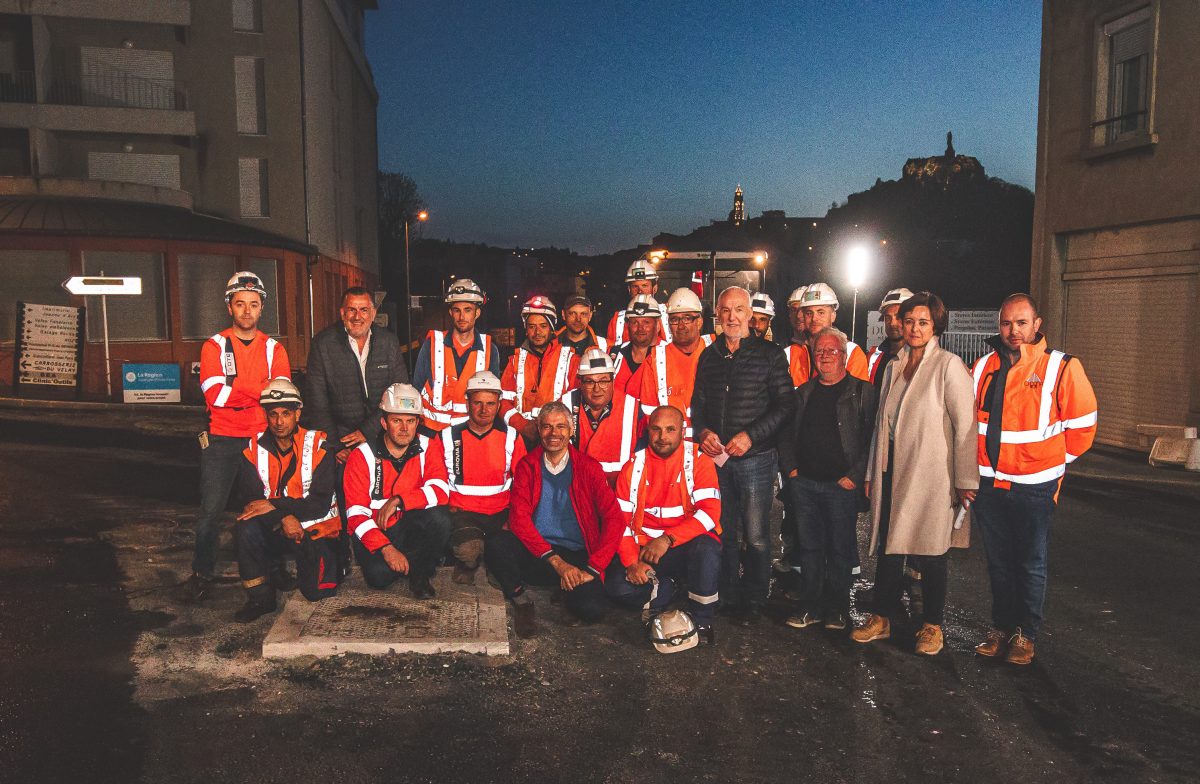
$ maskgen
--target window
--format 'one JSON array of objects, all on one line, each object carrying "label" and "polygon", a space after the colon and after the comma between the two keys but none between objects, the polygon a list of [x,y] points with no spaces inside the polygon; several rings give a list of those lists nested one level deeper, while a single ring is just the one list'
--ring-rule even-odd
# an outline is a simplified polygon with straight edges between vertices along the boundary
[{"label": "window", "polygon": [[268,217],[269,213],[267,165],[267,159],[251,158],[239,158],[239,184],[241,217]]},{"label": "window", "polygon": [[[239,270],[236,257],[224,255],[180,254],[178,260],[182,338],[188,340],[201,340],[206,339],[228,327],[231,321],[224,301],[225,286],[232,275]],[[277,264],[275,259],[249,259],[244,262],[245,268],[260,276],[268,293],[258,328],[271,335],[280,335],[277,272]]]},{"label": "window", "polygon": [[[133,276],[142,278],[142,294],[138,296],[112,296],[107,298],[109,341],[155,341],[168,339],[164,272],[162,255],[157,253],[114,251],[84,251],[83,270],[84,275]],[[87,338],[90,342],[103,342],[104,329],[100,297],[90,296],[86,298]]]},{"label": "window", "polygon": [[1093,145],[1100,146],[1145,136],[1150,128],[1150,100],[1152,89],[1154,18],[1151,7],[1147,6],[1101,25],[1098,40],[1097,87]]},{"label": "window", "polygon": [[262,32],[262,9],[261,0],[232,0],[232,12],[233,30],[247,32]]},{"label": "window", "polygon": [[69,255],[64,251],[0,250],[0,277],[3,292],[0,296],[0,341],[15,341],[16,301],[49,305],[71,305],[71,299],[61,284],[71,276]]},{"label": "window", "polygon": [[264,59],[255,57],[234,57],[235,79],[235,92],[237,123],[237,129],[239,134],[261,135],[266,133],[266,119],[264,73]]}]

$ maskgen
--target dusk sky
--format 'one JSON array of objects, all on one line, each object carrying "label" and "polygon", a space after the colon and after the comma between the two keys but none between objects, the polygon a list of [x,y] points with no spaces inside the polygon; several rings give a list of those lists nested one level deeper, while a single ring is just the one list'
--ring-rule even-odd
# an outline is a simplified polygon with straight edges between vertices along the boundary
[{"label": "dusk sky", "polygon": [[379,90],[380,168],[413,176],[431,213],[425,236],[506,246],[556,245],[589,254],[636,246],[662,231],[682,233],[728,213],[735,185],[743,185],[748,215],[775,208],[797,216],[823,216],[832,203],[881,179],[897,179],[906,157],[940,154],[951,129],[958,152],[978,157],[989,174],[1032,188],[1034,176],[1041,3],[1035,0],[1005,2],[914,2],[757,3],[385,2],[367,15],[368,51]]}]

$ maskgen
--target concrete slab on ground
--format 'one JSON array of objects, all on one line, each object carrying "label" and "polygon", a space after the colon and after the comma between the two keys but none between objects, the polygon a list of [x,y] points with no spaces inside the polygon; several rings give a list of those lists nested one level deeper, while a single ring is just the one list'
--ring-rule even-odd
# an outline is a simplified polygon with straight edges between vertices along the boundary
[{"label": "concrete slab on ground", "polygon": [[312,604],[294,591],[263,641],[263,658],[284,659],[302,656],[330,657],[346,653],[377,655],[408,653],[430,654],[456,652],[507,656],[510,652],[506,618],[506,604],[501,593],[489,584],[482,568],[477,571],[475,585],[458,585],[450,579],[452,568],[441,568],[433,580],[436,598],[419,602],[410,596],[404,578],[385,591],[367,588],[357,568],[339,588],[337,595]]}]

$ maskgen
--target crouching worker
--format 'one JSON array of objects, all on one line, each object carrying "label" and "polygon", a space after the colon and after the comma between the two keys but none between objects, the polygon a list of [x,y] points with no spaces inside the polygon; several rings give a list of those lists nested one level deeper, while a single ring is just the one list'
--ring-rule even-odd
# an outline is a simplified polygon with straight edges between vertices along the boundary
[{"label": "crouching worker", "polygon": [[514,631],[521,637],[532,637],[537,631],[533,602],[526,590],[526,582],[537,585],[557,585],[563,591],[565,608],[580,621],[595,622],[605,615],[607,603],[602,585],[603,572],[614,556],[624,524],[617,502],[599,463],[570,444],[573,422],[568,408],[556,400],[541,407],[536,422],[541,443],[516,466],[510,500],[509,529],[488,539],[484,557],[490,573],[498,580],[506,597],[514,603]]},{"label": "crouching worker", "polygon": [[[298,388],[286,379],[271,380],[260,394],[260,403],[266,414],[267,431],[251,439],[243,454],[238,477],[238,497],[243,506],[234,528],[240,577],[248,595],[247,603],[233,615],[237,622],[248,623],[276,609],[276,590],[288,591],[298,586],[304,597],[312,602],[336,593],[339,573],[337,555],[341,524],[335,498],[335,458],[326,451],[326,433],[299,427],[302,400]],[[288,573],[281,556],[295,554],[297,578]]]},{"label": "crouching worker", "polygon": [[347,460],[343,477],[348,527],[353,533],[355,554],[368,587],[385,589],[402,576],[407,576],[412,597],[427,600],[436,594],[430,581],[449,540],[450,524],[447,508],[449,488],[440,439],[418,434],[422,413],[420,393],[409,384],[396,383],[385,391],[380,404],[382,432],[378,442],[360,444]]},{"label": "crouching worker", "polygon": [[668,608],[680,582],[687,583],[687,606],[702,644],[716,642],[712,626],[717,603],[721,553],[720,529],[721,501],[715,465],[693,442],[683,440],[684,414],[674,407],[661,406],[653,410],[648,423],[649,448],[637,452],[621,471],[617,485],[618,500],[626,526],[618,550],[620,562],[611,565],[605,589],[613,599],[626,606],[644,606],[643,620],[651,622]]}]

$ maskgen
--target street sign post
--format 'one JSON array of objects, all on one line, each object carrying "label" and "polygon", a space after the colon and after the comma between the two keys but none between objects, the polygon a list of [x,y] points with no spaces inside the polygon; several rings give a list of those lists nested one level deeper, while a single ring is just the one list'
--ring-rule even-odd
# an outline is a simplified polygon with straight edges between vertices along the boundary
[{"label": "street sign post", "polygon": [[140,295],[142,291],[142,282],[140,277],[105,277],[101,270],[99,276],[76,276],[64,281],[63,286],[69,293],[80,296],[99,295],[101,300],[104,342],[105,374],[107,397],[111,398],[112,394],[110,349],[107,310],[107,295]]},{"label": "street sign post", "polygon": [[74,387],[77,398],[81,390],[83,308],[17,302],[16,344],[14,355],[14,393],[19,397],[24,386],[48,387],[51,391]]}]

